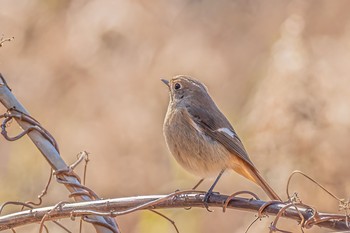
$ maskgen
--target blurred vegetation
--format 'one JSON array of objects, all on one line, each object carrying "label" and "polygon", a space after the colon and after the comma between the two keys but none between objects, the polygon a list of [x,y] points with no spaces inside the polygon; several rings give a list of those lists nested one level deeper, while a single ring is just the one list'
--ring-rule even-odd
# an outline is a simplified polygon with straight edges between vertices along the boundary
[{"label": "blurred vegetation", "polygon": [[[296,169],[304,171],[341,197],[347,197],[350,192],[348,180],[350,121],[349,93],[350,26],[349,1],[304,0],[286,1],[273,0],[265,1],[238,0],[234,1],[184,0],[177,1],[141,0],[126,1],[68,0],[32,1],[2,0],[0,14],[0,33],[6,38],[16,38],[0,47],[0,69],[18,98],[26,107],[57,139],[64,159],[72,163],[79,151],[86,150],[91,153],[87,184],[104,198],[136,195],[166,193],[191,187],[199,180],[184,171],[174,162],[166,148],[162,134],[162,124],[168,101],[167,88],[158,80],[180,74],[188,74],[206,83],[213,98],[231,121],[242,139],[252,159],[272,186],[285,198],[285,187],[289,174]],[[0,201],[34,199],[46,183],[49,166],[28,139],[10,143],[1,138],[0,154]],[[224,214],[219,209],[212,213],[201,210],[173,210],[165,213],[176,222],[180,232],[243,232],[254,218],[254,214],[231,210]],[[123,232],[176,232],[165,220],[151,213],[135,213],[117,218]],[[304,202],[323,210],[337,212],[337,203],[303,178],[296,178],[292,185]],[[231,172],[226,173],[216,190],[226,194],[248,189],[265,197],[259,188]],[[68,191],[56,184],[50,190],[45,204],[53,204],[67,198]],[[266,232],[271,218],[255,224],[250,232]],[[296,232],[297,224],[283,221],[286,228]],[[69,220],[65,223],[73,230],[78,229],[78,224]],[[37,232],[38,226],[25,227],[23,232]],[[206,191],[212,180],[208,180],[200,187]],[[94,232],[87,223],[84,232]],[[322,232],[317,228],[307,232]]]}]

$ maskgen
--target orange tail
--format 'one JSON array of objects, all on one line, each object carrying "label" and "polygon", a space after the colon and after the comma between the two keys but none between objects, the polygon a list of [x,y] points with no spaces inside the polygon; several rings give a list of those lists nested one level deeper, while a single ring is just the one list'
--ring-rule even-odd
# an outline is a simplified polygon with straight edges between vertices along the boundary
[{"label": "orange tail", "polygon": [[252,175],[254,178],[254,182],[258,184],[265,192],[270,198],[271,200],[275,200],[282,201],[282,200],[276,193],[262,177],[257,170],[256,171],[252,171]]},{"label": "orange tail", "polygon": [[259,173],[259,171],[255,168],[245,163],[245,166],[235,167],[234,170],[241,175],[252,181],[261,187],[269,197],[271,200],[275,200],[282,201],[282,200],[276,193],[263,178]]}]

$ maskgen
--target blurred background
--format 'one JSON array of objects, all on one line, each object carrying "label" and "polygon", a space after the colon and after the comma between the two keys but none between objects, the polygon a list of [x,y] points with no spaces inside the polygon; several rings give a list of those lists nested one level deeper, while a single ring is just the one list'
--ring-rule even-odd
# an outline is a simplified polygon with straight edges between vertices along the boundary
[{"label": "blurred background", "polygon": [[[287,179],[293,170],[301,170],[315,179],[339,197],[348,198],[350,191],[349,181],[350,95],[349,61],[350,57],[350,1],[297,0],[293,1],[209,0],[148,1],[92,0],[2,0],[0,12],[0,36],[16,38],[0,47],[0,70],[16,96],[35,118],[54,135],[59,144],[62,156],[68,164],[74,162],[78,153],[83,150],[91,152],[86,184],[103,198],[170,193],[177,189],[191,188],[199,179],[180,168],[167,150],[162,133],[162,126],[168,102],[168,89],[159,79],[181,74],[188,74],[204,82],[215,101],[232,123],[245,145],[252,159],[263,175],[285,200]],[[46,183],[50,169],[48,164],[27,137],[12,143],[0,138],[0,203],[11,200],[26,201],[35,199]],[[255,218],[254,213],[231,210],[225,213],[219,208],[210,213],[202,209],[182,210],[184,209],[161,211],[176,222],[180,232],[243,232]],[[153,213],[145,211],[118,217],[117,221],[124,233],[149,232],[175,232],[171,224]],[[297,176],[291,182],[291,192],[297,192],[303,201],[321,211],[338,212],[338,203],[304,178]],[[267,200],[263,192],[252,183],[229,171],[220,181],[215,191],[227,194],[242,190],[252,190]],[[66,189],[54,182],[43,205],[53,205],[62,200],[68,200]],[[269,217],[254,224],[249,232],[268,232],[268,227],[273,218]],[[279,227],[295,232],[300,231],[296,222],[281,220]],[[61,222],[74,232],[78,232],[78,221],[65,220]],[[38,232],[38,224],[15,229],[19,232]],[[214,180],[209,178],[198,188],[206,191]],[[52,224],[47,223],[52,232],[65,232]],[[95,232],[91,225],[84,224],[84,232]],[[323,229],[315,228],[306,232],[328,232]],[[17,208],[7,208],[4,213],[14,212]],[[13,123],[13,133],[19,131]],[[1,113],[6,110],[0,105]]]}]

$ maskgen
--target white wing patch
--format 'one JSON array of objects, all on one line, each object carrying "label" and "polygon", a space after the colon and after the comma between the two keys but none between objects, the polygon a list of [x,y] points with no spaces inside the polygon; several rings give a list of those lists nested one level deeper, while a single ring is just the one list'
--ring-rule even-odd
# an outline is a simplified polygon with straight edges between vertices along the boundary
[{"label": "white wing patch", "polygon": [[216,130],[219,132],[220,132],[224,133],[228,135],[232,138],[234,138],[234,132],[227,128],[220,128]]}]

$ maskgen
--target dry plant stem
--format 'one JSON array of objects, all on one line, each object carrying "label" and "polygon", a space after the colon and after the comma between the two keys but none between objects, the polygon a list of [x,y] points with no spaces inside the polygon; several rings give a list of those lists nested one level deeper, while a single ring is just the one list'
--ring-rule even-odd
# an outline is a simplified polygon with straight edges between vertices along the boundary
[{"label": "dry plant stem", "polygon": [[[0,230],[8,229],[36,222],[40,222],[46,214],[46,221],[73,217],[86,216],[87,213],[108,215],[113,216],[120,214],[126,214],[137,210],[150,209],[163,209],[193,207],[204,207],[203,201],[205,192],[201,192],[187,191],[187,195],[185,192],[177,192],[176,194],[132,197],[121,198],[105,200],[100,200],[88,202],[65,204],[59,208],[51,207],[39,208],[20,212],[0,217]],[[345,215],[335,214],[317,213],[324,221],[318,222],[314,225],[340,231],[349,230],[346,225]],[[231,200],[227,208],[237,209],[247,211],[257,212],[265,203],[264,201],[236,197]],[[284,211],[281,217],[285,218],[292,219],[298,222],[302,221],[299,215],[301,213],[305,219],[313,218],[314,213],[307,208],[299,207],[299,212],[292,206]],[[208,204],[211,207],[217,207],[222,208],[223,204],[227,200],[228,196],[214,193],[210,197]],[[285,204],[272,204],[265,208],[264,214],[272,215],[276,215],[282,211],[279,211],[287,205]]]},{"label": "dry plant stem", "polygon": [[[60,209],[61,208],[63,204],[67,204],[67,202],[61,202],[57,204],[56,204],[53,209],[46,214],[44,216],[41,220],[40,223],[39,233],[43,233],[42,232],[45,227],[44,223],[49,216],[50,216],[51,212],[57,209]],[[63,228],[63,229],[68,230],[67,228]],[[56,223],[58,222],[54,221],[52,221]]]},{"label": "dry plant stem", "polygon": [[30,209],[34,208],[29,204],[22,202],[13,201],[9,201],[4,203],[0,206],[0,214],[1,214],[4,208],[8,205],[17,205],[22,206],[22,209],[20,210],[23,210],[25,206],[26,207]]},{"label": "dry plant stem", "polygon": [[150,211],[162,217],[172,224],[174,228],[177,233],[180,233],[176,225],[175,221],[174,221],[168,217],[161,213],[157,211],[151,209]]},{"label": "dry plant stem", "polygon": [[258,217],[252,222],[251,221],[251,225],[250,223],[245,232],[246,233],[248,233],[251,227],[260,219],[262,218]]},{"label": "dry plant stem", "polygon": [[327,189],[314,179],[304,173],[300,171],[296,170],[297,171],[293,171],[289,178],[287,182],[286,191],[288,198],[291,199],[291,196],[289,190],[292,177],[296,175],[297,174],[299,174],[306,178],[315,184],[325,192],[329,195],[335,199],[339,201],[341,201],[341,199],[339,198],[331,192],[327,190]]},{"label": "dry plant stem", "polygon": [[[27,202],[25,203],[33,206],[40,206],[42,203],[43,198],[47,193],[47,191],[51,182],[52,178],[52,174],[53,172],[52,167],[50,170],[49,179],[45,186],[45,188],[41,191],[43,192],[39,195],[38,196],[38,200],[39,202],[37,203],[30,201]],[[23,211],[24,207],[24,205],[22,208]]]},{"label": "dry plant stem", "polygon": [[[83,183],[84,187],[86,185],[86,181],[87,167],[89,160],[90,162],[89,157],[89,155],[86,151],[85,153],[81,153],[78,155],[78,159],[76,163],[72,165],[71,166],[72,169],[73,165],[77,164],[76,167],[84,158],[85,163],[84,166],[83,179]],[[83,224],[83,220],[84,219],[80,218],[79,225],[79,233],[83,232],[82,231]]]},{"label": "dry plant stem", "polygon": [[[49,140],[36,130],[28,131],[28,135],[33,142],[43,155],[54,171],[61,171],[67,169],[67,165],[61,157],[58,152]],[[0,75],[0,102],[12,113],[19,113],[10,109],[15,109],[28,115],[29,115],[28,111],[24,108],[22,104],[17,100],[8,87],[1,74]],[[104,233],[119,232],[119,229],[114,219],[113,218],[97,216],[89,216],[94,219],[101,224],[94,224],[96,231],[100,233]],[[81,192],[83,191],[80,186],[81,185],[78,179],[74,176],[70,176],[63,174],[56,177],[67,182],[64,183],[67,189],[72,193]],[[87,195],[76,195],[74,197],[76,201],[86,201],[93,200]],[[26,122],[16,118],[16,120],[21,127],[25,130],[33,126]]]},{"label": "dry plant stem", "polygon": [[199,180],[197,184],[196,182],[196,184],[192,189],[192,190],[196,190],[200,184],[204,181],[204,178],[203,178]]},{"label": "dry plant stem", "polygon": [[15,37],[8,38],[4,38],[3,35],[0,39],[0,47],[2,47],[5,42],[9,42],[15,39],[13,38]]},{"label": "dry plant stem", "polygon": [[[295,207],[296,204],[292,203],[287,203],[287,204],[283,206],[277,214],[274,220],[271,224],[270,229],[270,233],[277,231],[282,232],[286,232],[288,231],[284,231],[278,228],[277,229],[277,225],[279,218],[283,216],[288,208],[290,208],[294,207],[298,214],[301,220],[302,221],[299,221],[303,223],[305,220],[305,218],[299,210],[300,209]],[[261,210],[267,208],[267,206],[272,204],[272,202],[271,202],[267,204],[269,205],[262,206]],[[301,230],[303,233],[302,227]],[[307,211],[309,210],[305,208]],[[259,209],[259,213],[260,215],[260,211]],[[301,225],[302,226],[303,224],[301,224]],[[288,233],[290,233],[289,231]]]},{"label": "dry plant stem", "polygon": [[[21,138],[25,135],[26,135],[31,131],[37,131],[44,137],[51,142],[52,145],[54,146],[58,153],[59,153],[58,145],[52,135],[45,129],[40,125],[40,123],[30,116],[14,108],[12,109],[8,109],[8,113],[1,115],[2,119],[4,117],[5,119],[1,125],[1,130],[2,128],[1,134],[9,141],[15,141]],[[17,119],[23,122],[27,122],[30,126],[22,131],[21,133],[16,136],[12,137],[8,136],[6,129],[8,122],[12,122],[12,119]]]},{"label": "dry plant stem", "polygon": [[[314,179],[309,176],[306,174],[300,171],[296,170],[297,171],[293,171],[289,178],[287,182],[286,191],[288,199],[292,202],[292,197],[290,194],[289,190],[292,177],[293,177],[297,174],[301,175],[316,185],[330,196],[339,202],[339,210],[343,210],[345,213],[345,223],[347,227],[347,231],[348,230],[350,229],[349,224],[349,214],[348,212],[350,208],[350,202],[349,200],[347,201],[343,199],[339,198],[334,194],[328,190],[322,185]],[[309,228],[317,224],[328,220],[329,219],[334,219],[334,215],[332,213],[329,217],[327,214],[321,214],[314,209],[313,208],[314,215],[312,218],[306,219],[302,222],[302,226],[306,228]],[[296,206],[297,206],[297,204],[293,206],[298,210]],[[304,205],[301,203],[299,203],[299,205]]]},{"label": "dry plant stem", "polygon": [[[244,194],[248,194],[252,196],[256,200],[260,200],[260,198],[255,194],[249,191],[238,191],[240,192],[236,192],[232,194],[226,199],[224,204],[223,207],[223,212],[226,212],[227,207],[232,198],[239,196],[238,195]],[[259,219],[261,216],[262,215],[258,213]],[[278,203],[280,203],[279,201]]]}]

